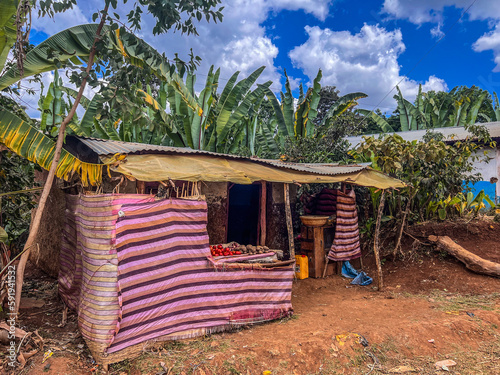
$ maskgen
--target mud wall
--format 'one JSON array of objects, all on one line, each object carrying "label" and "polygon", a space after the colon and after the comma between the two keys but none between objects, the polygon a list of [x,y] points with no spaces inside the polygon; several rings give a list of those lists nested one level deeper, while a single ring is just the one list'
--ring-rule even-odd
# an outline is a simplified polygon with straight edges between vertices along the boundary
[{"label": "mud wall", "polygon": [[[55,179],[51,188],[46,205],[46,208],[42,216],[39,230],[34,240],[35,246],[31,249],[29,260],[37,267],[52,277],[57,278],[59,270],[59,257],[61,244],[62,232],[65,222],[65,194],[58,186],[63,184],[61,180]],[[38,182],[44,182],[48,173],[47,171],[42,172],[36,172],[35,179]],[[33,221],[36,209],[34,209],[31,216]]]},{"label": "mud wall", "polygon": [[206,198],[208,209],[208,223],[207,228],[210,244],[224,243],[226,240],[227,213],[228,197],[227,182],[203,182],[202,184],[201,193],[206,196]]}]

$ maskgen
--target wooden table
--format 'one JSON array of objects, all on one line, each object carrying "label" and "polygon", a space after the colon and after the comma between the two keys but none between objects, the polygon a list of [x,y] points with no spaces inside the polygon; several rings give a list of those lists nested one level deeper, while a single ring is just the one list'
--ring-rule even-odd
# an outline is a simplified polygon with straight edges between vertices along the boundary
[{"label": "wooden table", "polygon": [[[308,226],[302,225],[301,230],[301,252],[308,256],[309,262],[309,277],[320,278],[323,276],[323,271],[326,263],[325,256],[330,249],[333,242],[335,231],[334,225],[316,226]],[[328,265],[328,269],[326,275],[332,275],[336,273],[336,262],[330,262]]]}]

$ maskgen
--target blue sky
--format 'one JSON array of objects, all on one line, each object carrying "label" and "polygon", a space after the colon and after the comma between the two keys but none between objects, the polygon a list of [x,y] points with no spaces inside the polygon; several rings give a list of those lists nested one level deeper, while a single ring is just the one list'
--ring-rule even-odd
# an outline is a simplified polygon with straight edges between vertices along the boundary
[{"label": "blue sky", "polygon": [[[399,81],[403,94],[412,101],[420,83],[425,90],[448,90],[458,85],[478,86],[491,92],[500,90],[500,1],[496,0],[360,0],[356,1],[342,0],[225,0],[224,21],[218,24],[201,22],[198,27],[200,36],[184,36],[176,32],[154,37],[151,32],[151,21],[147,15],[143,17],[143,28],[139,33],[141,37],[161,51],[171,56],[177,52],[186,59],[190,48],[203,59],[198,75],[201,82],[211,64],[221,68],[222,82],[238,69],[244,77],[260,66],[267,66],[260,81],[273,80],[273,91],[279,91],[284,83],[284,68],[288,72],[295,90],[301,82],[307,86],[314,78],[319,68],[323,71],[322,85],[335,85],[343,94],[360,91],[370,95],[359,104],[370,109],[377,105],[384,111],[391,111],[395,106],[392,89]],[[38,40],[71,26],[90,21],[93,12],[102,7],[103,0],[78,1],[78,6],[53,20],[39,19],[34,21],[32,37]],[[126,6],[121,6],[118,12],[125,15],[134,2],[129,0]],[[427,55],[428,51],[445,33],[446,37]],[[469,10],[457,24],[459,17],[470,6]],[[45,78],[48,83],[51,78],[49,73]],[[34,100],[26,97],[26,103]],[[390,92],[386,99],[381,99]]]}]

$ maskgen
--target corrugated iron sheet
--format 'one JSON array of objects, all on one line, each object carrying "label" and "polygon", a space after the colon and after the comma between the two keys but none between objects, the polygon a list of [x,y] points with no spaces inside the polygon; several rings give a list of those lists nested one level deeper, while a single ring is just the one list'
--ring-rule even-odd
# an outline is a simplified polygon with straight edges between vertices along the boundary
[{"label": "corrugated iron sheet", "polygon": [[[447,127],[443,128],[433,128],[432,131],[442,133],[445,138],[445,142],[450,143],[457,141],[464,140],[468,137],[473,136],[463,127]],[[409,141],[417,140],[418,141],[423,141],[423,138],[427,131],[426,129],[422,130],[417,130],[393,133],[401,136],[404,140]],[[489,132],[492,139],[498,141],[500,138],[500,122],[491,122],[487,123],[476,124],[485,126]],[[360,144],[364,137],[371,137],[378,138],[381,134],[366,134],[358,136],[348,137],[346,139],[353,147],[357,147]]]},{"label": "corrugated iron sheet", "polygon": [[311,173],[322,175],[333,175],[353,173],[365,169],[366,165],[348,165],[328,164],[292,163],[275,160],[255,158],[249,158],[236,155],[231,155],[187,148],[173,147],[127,142],[81,137],[74,137],[91,149],[100,156],[111,156],[117,154],[142,155],[143,154],[166,154],[177,155],[182,154],[205,155],[209,155],[227,159],[247,160],[258,163],[280,168],[284,168],[296,171]]}]

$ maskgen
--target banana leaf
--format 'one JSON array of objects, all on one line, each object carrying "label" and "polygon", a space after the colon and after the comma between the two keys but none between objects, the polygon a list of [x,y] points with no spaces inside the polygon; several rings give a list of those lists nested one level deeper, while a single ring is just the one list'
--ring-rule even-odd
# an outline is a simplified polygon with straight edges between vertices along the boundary
[{"label": "banana leaf", "polygon": [[16,18],[18,2],[17,0],[2,0],[0,7],[0,71],[3,70],[6,60],[8,56],[9,52],[16,41],[17,36],[16,25]]},{"label": "banana leaf", "polygon": [[393,128],[391,127],[387,121],[378,115],[371,111],[363,109],[357,109],[357,112],[373,120],[381,129],[384,133],[393,133],[395,132]]},{"label": "banana leaf", "polygon": [[[28,52],[24,64],[24,74],[23,78],[32,76],[36,74],[58,69],[60,63],[71,63],[81,65],[83,60],[87,59],[94,40],[98,25],[96,24],[84,24],[67,29],[52,36],[47,39]],[[18,67],[14,66],[5,72],[0,78],[0,91],[18,82],[21,78],[19,72]],[[105,33],[110,28],[103,28]]]},{"label": "banana leaf", "polygon": [[[7,110],[0,108],[0,142],[4,144],[15,153],[39,165],[49,171],[55,151],[55,142]],[[79,174],[83,185],[96,185],[101,183],[103,165],[83,162],[70,153],[63,149],[56,172],[56,176],[68,181],[75,172]]]}]

